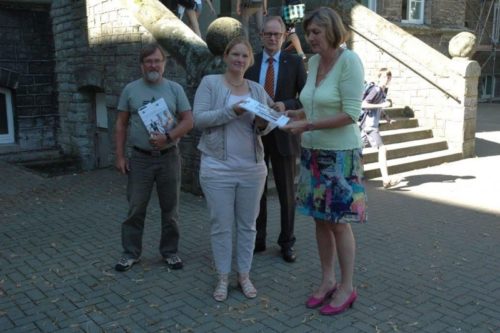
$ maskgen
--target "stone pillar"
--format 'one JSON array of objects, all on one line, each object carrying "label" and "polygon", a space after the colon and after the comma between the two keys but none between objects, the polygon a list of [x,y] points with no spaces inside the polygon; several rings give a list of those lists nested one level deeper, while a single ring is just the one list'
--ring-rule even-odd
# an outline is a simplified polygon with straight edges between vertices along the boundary
[{"label": "stone pillar", "polygon": [[455,81],[457,90],[462,91],[461,95],[463,99],[461,104],[457,105],[450,114],[450,118],[446,120],[445,129],[445,135],[448,141],[450,148],[462,150],[464,158],[474,157],[475,148],[475,139],[478,97],[478,82],[481,71],[479,64],[466,58],[454,57],[451,61],[450,68],[459,75],[460,79]]},{"label": "stone pillar", "polygon": [[448,140],[450,148],[459,149],[463,152],[463,158],[473,157],[475,150],[475,139],[477,112],[478,96],[478,81],[481,73],[481,69],[478,63],[470,59],[476,51],[476,39],[475,35],[469,32],[461,32],[450,40],[449,49],[449,53],[452,57],[449,70],[456,75],[457,79],[452,78],[452,82],[462,98],[462,103],[454,108],[450,114],[452,118],[446,119],[445,130],[445,135]]}]

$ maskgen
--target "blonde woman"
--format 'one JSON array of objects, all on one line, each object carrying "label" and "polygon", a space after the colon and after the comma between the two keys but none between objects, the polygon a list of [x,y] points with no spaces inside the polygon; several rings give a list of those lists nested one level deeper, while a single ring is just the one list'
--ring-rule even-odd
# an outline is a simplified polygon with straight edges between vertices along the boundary
[{"label": "blonde woman", "polygon": [[210,215],[212,252],[218,276],[218,282],[213,295],[215,301],[223,301],[227,298],[232,256],[232,228],[235,224],[236,258],[236,267],[238,274],[238,284],[247,298],[256,298],[257,291],[250,279],[250,271],[252,263],[256,231],[255,221],[259,211],[259,201],[263,192],[267,171],[264,161],[264,151],[260,136],[268,133],[271,129],[266,122],[241,108],[239,104],[243,99],[250,97],[264,104],[273,104],[263,87],[257,83],[244,78],[244,73],[253,62],[252,48],[246,38],[238,37],[231,41],[227,46],[224,53],[224,60],[227,68],[223,74],[204,76],[195,95],[194,106],[194,118],[195,126],[202,131],[198,148],[201,152],[200,177],[200,184],[206,199]]}]

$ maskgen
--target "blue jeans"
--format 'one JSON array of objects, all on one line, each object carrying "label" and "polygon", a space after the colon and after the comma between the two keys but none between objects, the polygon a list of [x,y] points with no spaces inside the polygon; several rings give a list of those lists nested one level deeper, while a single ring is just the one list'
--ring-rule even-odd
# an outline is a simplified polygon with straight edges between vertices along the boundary
[{"label": "blue jeans", "polygon": [[141,152],[133,151],[130,160],[130,170],[128,175],[127,196],[129,204],[128,218],[122,223],[122,244],[125,257],[134,258],[139,258],[142,250],[142,239],[147,206],[150,199],[154,183],[155,182],[161,210],[161,237],[159,249],[162,256],[166,256],[177,253],[179,237],[178,221],[178,207],[180,191],[180,174],[181,162],[177,147],[171,147],[164,155],[157,157],[150,156]]}]

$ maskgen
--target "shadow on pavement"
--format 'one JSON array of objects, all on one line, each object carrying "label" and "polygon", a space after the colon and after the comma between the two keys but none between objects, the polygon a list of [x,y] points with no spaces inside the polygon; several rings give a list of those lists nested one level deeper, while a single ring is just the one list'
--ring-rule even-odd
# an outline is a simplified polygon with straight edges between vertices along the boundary
[{"label": "shadow on pavement", "polygon": [[415,175],[407,176],[402,179],[402,184],[390,190],[399,191],[408,191],[408,188],[428,183],[454,183],[458,179],[470,180],[477,178],[474,176],[459,176],[455,175],[433,174],[425,174],[421,175]]},{"label": "shadow on pavement", "polygon": [[476,138],[476,147],[475,151],[477,157],[484,157],[500,155],[500,144],[491,141],[478,138]]}]

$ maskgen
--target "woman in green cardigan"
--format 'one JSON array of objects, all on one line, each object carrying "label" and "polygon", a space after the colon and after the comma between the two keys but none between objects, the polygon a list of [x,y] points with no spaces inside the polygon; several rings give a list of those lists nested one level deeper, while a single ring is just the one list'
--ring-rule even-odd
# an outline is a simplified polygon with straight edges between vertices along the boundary
[{"label": "woman in green cardigan", "polygon": [[[322,272],[322,282],[305,303],[308,308],[320,307],[320,314],[331,315],[340,313],[351,307],[358,296],[353,285],[353,277],[355,254],[355,242],[350,222],[366,222],[366,198],[363,180],[362,147],[357,120],[360,114],[364,75],[363,64],[354,52],[340,47],[347,37],[347,32],[339,15],[332,8],[320,7],[307,15],[304,20],[304,30],[309,44],[315,55],[309,59],[309,72],[306,84],[299,97],[304,109],[286,111],[293,121],[283,128],[295,134],[302,133],[302,147],[300,176],[297,191],[297,207],[300,213],[313,217],[316,227],[316,237]],[[338,282],[334,270],[336,256],[338,256],[340,269],[340,279]]]}]

